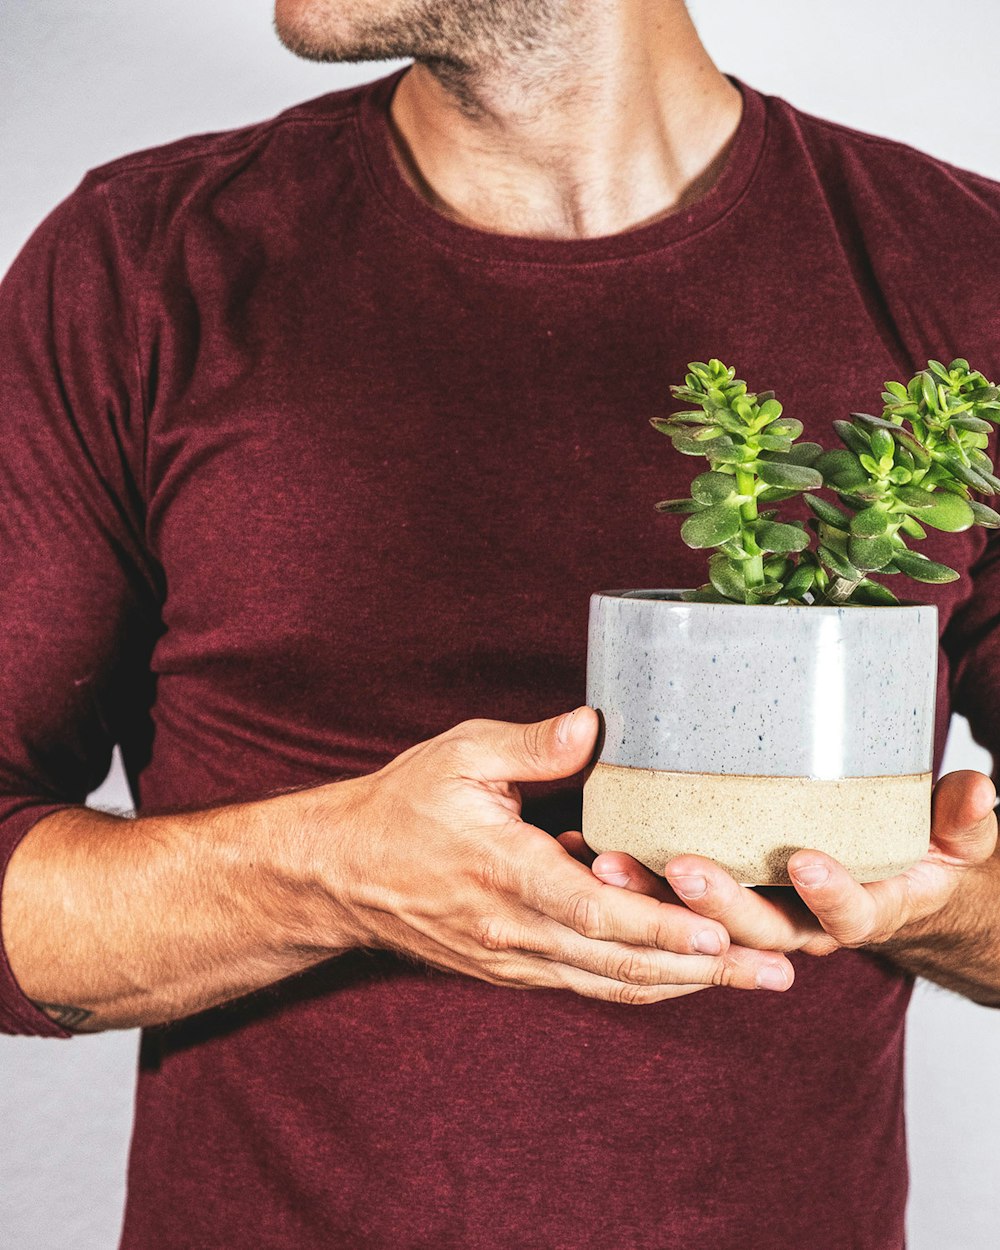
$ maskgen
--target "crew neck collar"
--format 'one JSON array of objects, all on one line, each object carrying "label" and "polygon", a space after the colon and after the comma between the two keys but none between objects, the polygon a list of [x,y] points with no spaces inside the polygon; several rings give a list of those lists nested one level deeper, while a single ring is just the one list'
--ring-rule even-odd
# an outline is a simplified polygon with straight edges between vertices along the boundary
[{"label": "crew neck collar", "polygon": [[767,113],[764,96],[732,75],[726,75],[742,94],[743,109],[723,170],[710,190],[688,207],[643,226],[616,234],[585,239],[557,240],[503,234],[483,230],[455,221],[435,209],[410,185],[400,169],[390,128],[389,109],[396,87],[410,67],[405,67],[368,86],[362,93],[357,116],[362,154],[367,172],[377,193],[403,225],[445,248],[475,258],[490,261],[572,265],[621,260],[666,248],[704,230],[727,214],[739,202],[752,179],[764,147]]}]

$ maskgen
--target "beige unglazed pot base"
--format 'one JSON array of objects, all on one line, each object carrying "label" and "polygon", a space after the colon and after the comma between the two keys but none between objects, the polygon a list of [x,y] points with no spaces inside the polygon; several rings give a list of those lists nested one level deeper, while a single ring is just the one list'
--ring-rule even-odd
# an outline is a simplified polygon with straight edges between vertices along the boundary
[{"label": "beige unglazed pot base", "polygon": [[897,875],[921,859],[929,847],[931,774],[825,780],[802,778],[671,772],[597,763],[585,782],[583,796],[583,836],[593,851],[625,851],[660,875],[667,861],[680,854],[697,854],[716,860],[744,885],[790,885],[786,867],[789,856],[798,849],[819,849],[841,862],[858,881],[875,881]]}]

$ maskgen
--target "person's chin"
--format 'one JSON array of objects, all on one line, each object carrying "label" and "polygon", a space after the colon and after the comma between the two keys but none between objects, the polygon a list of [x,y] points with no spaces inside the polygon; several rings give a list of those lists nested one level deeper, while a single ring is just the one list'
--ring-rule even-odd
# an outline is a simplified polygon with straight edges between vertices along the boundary
[{"label": "person's chin", "polygon": [[350,7],[351,0],[344,0],[338,5],[336,0],[275,0],[274,26],[280,40],[292,53],[309,59],[334,61],[351,59],[349,24],[338,10]]}]

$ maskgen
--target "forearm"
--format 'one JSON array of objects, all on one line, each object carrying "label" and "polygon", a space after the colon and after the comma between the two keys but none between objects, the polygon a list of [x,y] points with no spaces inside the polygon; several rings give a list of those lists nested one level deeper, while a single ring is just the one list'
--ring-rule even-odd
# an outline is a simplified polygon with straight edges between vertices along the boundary
[{"label": "forearm", "polygon": [[[148,1025],[176,1019],[255,990],[339,952],[348,944],[310,880],[310,836],[302,825],[312,807],[297,794],[197,812],[126,819],[82,808],[58,811],[37,822],[14,851],[4,883],[2,905],[3,938],[14,974],[26,995],[67,1028],[87,1031]],[[347,782],[323,787],[324,813],[331,808],[330,796]]]},{"label": "forearm", "polygon": [[924,977],[984,1005],[1000,1007],[1000,853],[999,849],[986,863],[969,870],[945,907],[929,919],[911,924],[900,930],[893,939],[872,949],[908,971]]}]

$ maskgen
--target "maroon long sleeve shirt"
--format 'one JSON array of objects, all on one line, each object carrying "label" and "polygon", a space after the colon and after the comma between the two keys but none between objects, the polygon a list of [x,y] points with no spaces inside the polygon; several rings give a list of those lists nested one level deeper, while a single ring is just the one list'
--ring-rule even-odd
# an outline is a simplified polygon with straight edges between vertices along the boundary
[{"label": "maroon long sleeve shirt", "polygon": [[[685,493],[691,465],[648,427],[690,359],[723,357],[756,389],[774,388],[810,438],[832,445],[831,420],[876,403],[884,381],[961,353],[987,373],[1000,374],[1000,185],[909,149],[807,115],[742,83],[743,118],[719,182],[694,206],[621,236],[548,242],[485,233],[442,217],[411,190],[395,163],[386,113],[396,76],[296,107],[267,123],[141,153],[97,170],[36,232],[0,289],[0,864],[41,814],[79,802],[103,777],[118,741],[140,813],[242,799],[375,770],[406,747],[473,715],[531,722],[583,702],[588,594],[612,586],[686,586],[705,580],[703,555],[687,550],[653,502]],[[606,1250],[889,1250],[902,1245],[906,1181],[901,1055],[910,979],[869,954],[843,952],[824,960],[795,956],[796,985],[784,996],[717,989],[639,1009],[554,991],[523,992],[416,967],[389,954],[347,956],[247,1000],[144,1033],[123,1248],[320,1247]],[[895,578],[897,592],[939,604],[942,634],[936,764],[952,708],[967,715],[981,744],[1000,746],[1000,545],[981,530],[931,536],[920,549],[962,570],[959,583],[929,588]],[[554,832],[579,825],[580,779],[526,790],[526,817]],[[1,967],[0,1020],[8,1032],[62,1036]]]}]

